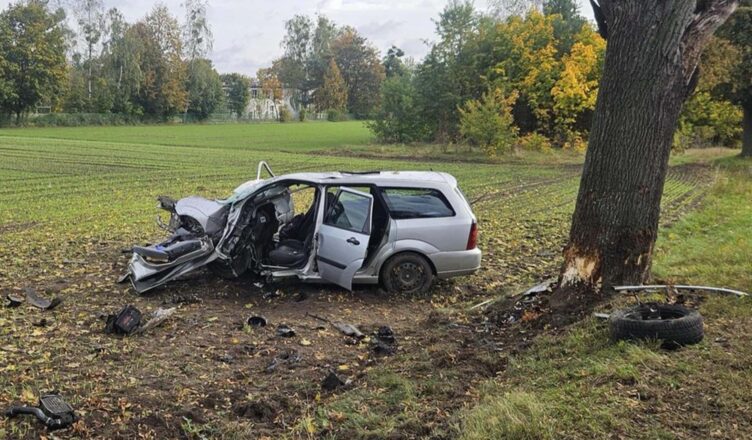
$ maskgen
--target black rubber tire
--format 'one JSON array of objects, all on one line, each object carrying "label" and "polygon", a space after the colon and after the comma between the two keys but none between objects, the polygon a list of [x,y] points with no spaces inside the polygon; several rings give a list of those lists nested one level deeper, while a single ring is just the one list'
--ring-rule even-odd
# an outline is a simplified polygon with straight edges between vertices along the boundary
[{"label": "black rubber tire", "polygon": [[[683,306],[659,303],[649,303],[617,311],[611,314],[609,321],[612,340],[636,340],[655,339],[663,341],[663,347],[671,347],[695,344],[700,342],[704,337],[703,318],[697,310],[689,309]],[[651,313],[653,307],[653,317],[656,313],[661,318],[646,319],[645,317]]]},{"label": "black rubber tire", "polygon": [[384,265],[381,272],[381,280],[383,288],[389,293],[412,294],[420,294],[426,292],[432,285],[434,276],[432,268],[427,259],[421,255],[413,252],[404,252],[391,257]]}]

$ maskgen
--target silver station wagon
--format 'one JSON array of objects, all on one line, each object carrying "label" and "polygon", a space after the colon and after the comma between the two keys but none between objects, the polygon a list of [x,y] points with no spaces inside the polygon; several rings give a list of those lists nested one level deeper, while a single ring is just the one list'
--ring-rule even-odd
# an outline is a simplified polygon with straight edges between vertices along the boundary
[{"label": "silver station wagon", "polygon": [[[299,173],[275,176],[265,162],[260,162],[256,179],[239,186],[227,200],[213,200],[192,196],[175,201],[167,197],[159,197],[160,207],[170,212],[170,224],[158,223],[172,234],[168,239],[156,245],[134,246],[127,275],[137,292],[144,292],[204,266],[222,277],[234,278],[247,274],[263,278],[269,282],[284,278],[295,277],[305,282],[330,282],[349,290],[353,284],[380,284],[389,292],[415,293],[427,291],[435,278],[446,278],[470,274],[480,269],[481,252],[477,247],[477,220],[452,175],[440,172],[323,172]],[[261,179],[263,168],[271,178]]]}]

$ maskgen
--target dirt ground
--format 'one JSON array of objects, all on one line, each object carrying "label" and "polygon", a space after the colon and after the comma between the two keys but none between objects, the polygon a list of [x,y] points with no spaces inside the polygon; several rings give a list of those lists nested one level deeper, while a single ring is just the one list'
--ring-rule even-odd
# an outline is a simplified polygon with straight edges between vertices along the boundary
[{"label": "dirt ground", "polygon": [[[435,367],[466,371],[469,381],[458,383],[452,400],[445,401],[444,410],[457,409],[470,385],[503,369],[503,363],[485,355],[497,348],[491,339],[478,339],[476,324],[454,321],[450,316],[436,312],[436,302],[442,299],[462,300],[462,286],[444,281],[435,290],[452,292],[420,298],[392,297],[375,287],[361,287],[352,293],[328,287],[287,283],[268,286],[255,286],[252,280],[224,281],[204,271],[139,298],[126,286],[118,288],[123,300],[113,300],[112,293],[83,295],[49,312],[23,306],[13,315],[13,327],[29,329],[35,342],[22,353],[11,345],[0,347],[0,353],[48,359],[50,367],[31,372],[45,385],[19,393],[23,400],[30,401],[28,393],[58,390],[72,402],[82,418],[72,430],[57,433],[58,438],[185,438],[185,423],[201,424],[232,421],[251,424],[254,436],[274,438],[291,427],[309,403],[330,395],[319,384],[332,371],[348,383],[343,389],[356,387],[372,366],[381,365],[407,374],[426,374],[416,369],[410,354],[429,354]],[[117,311],[117,304],[131,303],[146,314],[160,307],[178,307],[176,314],[160,327],[140,336],[123,337],[103,334],[103,314]],[[396,355],[381,354],[374,349],[374,335],[381,326],[390,326],[396,337]],[[360,341],[347,336],[319,318],[356,325],[366,336]],[[25,419],[20,432],[27,438],[36,438],[42,431]],[[269,324],[258,328],[243,324],[249,316],[264,316]],[[293,328],[296,334],[290,338],[277,336],[275,328],[283,323]],[[50,285],[42,293],[50,298],[71,280],[61,280],[58,286]],[[117,268],[124,267],[126,259],[115,254]],[[3,420],[0,425],[11,425],[19,422]],[[67,335],[68,341],[58,340],[59,333]]]}]

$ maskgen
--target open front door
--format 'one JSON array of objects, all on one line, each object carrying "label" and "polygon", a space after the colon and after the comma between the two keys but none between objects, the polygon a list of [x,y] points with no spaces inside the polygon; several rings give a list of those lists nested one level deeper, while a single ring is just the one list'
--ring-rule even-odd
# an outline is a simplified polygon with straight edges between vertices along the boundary
[{"label": "open front door", "polygon": [[344,187],[339,190],[324,217],[323,223],[319,229],[317,259],[320,277],[351,291],[353,277],[357,270],[361,268],[366,254],[371,231],[373,197],[368,194]]}]

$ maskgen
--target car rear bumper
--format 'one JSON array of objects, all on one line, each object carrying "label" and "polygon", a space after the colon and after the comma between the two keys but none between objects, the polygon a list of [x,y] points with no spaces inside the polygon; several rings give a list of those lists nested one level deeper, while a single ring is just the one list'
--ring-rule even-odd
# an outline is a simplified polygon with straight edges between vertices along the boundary
[{"label": "car rear bumper", "polygon": [[482,252],[477,248],[471,250],[450,252],[441,252],[430,255],[430,258],[434,265],[439,278],[447,278],[471,274],[475,272],[480,268],[482,257]]}]

